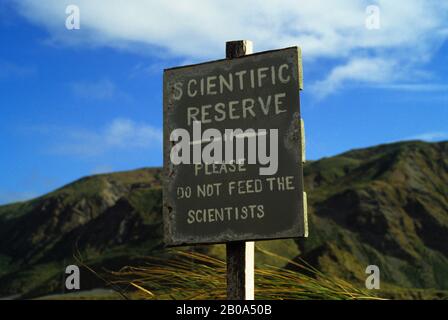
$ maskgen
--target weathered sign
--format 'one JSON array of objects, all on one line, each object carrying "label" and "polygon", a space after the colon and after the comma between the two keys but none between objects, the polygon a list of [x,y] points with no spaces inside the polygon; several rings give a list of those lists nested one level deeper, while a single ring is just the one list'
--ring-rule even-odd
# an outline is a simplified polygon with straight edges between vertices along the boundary
[{"label": "weathered sign", "polygon": [[302,87],[301,55],[298,46],[284,49],[258,53],[230,60],[222,60],[164,70],[164,177],[163,208],[166,245],[175,245],[286,238],[307,236],[306,203],[303,188],[303,129],[301,125],[299,91]]}]

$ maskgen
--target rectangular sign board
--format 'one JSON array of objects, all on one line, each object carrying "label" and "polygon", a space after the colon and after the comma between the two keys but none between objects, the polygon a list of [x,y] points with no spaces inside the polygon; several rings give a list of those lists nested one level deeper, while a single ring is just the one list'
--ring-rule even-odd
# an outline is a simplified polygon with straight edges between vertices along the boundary
[{"label": "rectangular sign board", "polygon": [[165,70],[163,87],[164,113],[164,174],[163,207],[165,244],[170,245],[180,245],[302,237],[307,237],[306,197],[303,188],[303,130],[301,125],[299,91],[302,87],[301,55],[298,46],[284,49],[263,52],[232,59],[226,59]]}]

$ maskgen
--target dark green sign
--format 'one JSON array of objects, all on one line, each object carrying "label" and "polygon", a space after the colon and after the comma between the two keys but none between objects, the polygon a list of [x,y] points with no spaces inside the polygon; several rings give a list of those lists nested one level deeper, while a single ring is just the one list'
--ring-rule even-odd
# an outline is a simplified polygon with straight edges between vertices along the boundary
[{"label": "dark green sign", "polygon": [[301,55],[299,47],[263,52],[229,60],[222,60],[164,70],[164,201],[163,208],[166,245],[175,245],[286,238],[307,236],[306,197],[303,188],[303,129],[301,125],[299,91],[302,87]]}]

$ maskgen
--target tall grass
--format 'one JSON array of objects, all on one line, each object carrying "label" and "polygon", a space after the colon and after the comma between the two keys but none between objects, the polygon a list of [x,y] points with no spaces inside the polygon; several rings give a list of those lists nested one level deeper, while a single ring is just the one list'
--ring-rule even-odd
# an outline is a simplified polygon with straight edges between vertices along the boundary
[{"label": "tall grass", "polygon": [[[117,272],[112,272],[112,285],[121,287],[130,298],[151,299],[226,299],[226,266],[225,261],[196,252],[173,251],[173,256],[169,260],[153,259],[145,265],[140,267],[126,267]],[[264,265],[255,269],[255,299],[262,299],[380,299],[371,294],[343,280],[327,276],[304,262],[296,262],[261,249],[257,247],[257,251],[276,259],[281,259],[293,267],[288,269],[276,267],[269,265]]]}]

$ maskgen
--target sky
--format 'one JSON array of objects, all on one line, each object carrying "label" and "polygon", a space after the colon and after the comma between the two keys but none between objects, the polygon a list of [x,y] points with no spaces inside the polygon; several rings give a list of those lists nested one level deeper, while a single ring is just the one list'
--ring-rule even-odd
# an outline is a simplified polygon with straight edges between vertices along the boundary
[{"label": "sky", "polygon": [[[352,0],[312,1],[192,0],[188,1],[50,0],[0,0],[0,204],[33,198],[87,175],[162,165],[162,77],[164,68],[225,58],[225,41],[243,39],[253,40],[255,52],[298,45],[302,48],[304,81],[304,88],[301,92],[301,112],[305,122],[307,159],[316,159],[331,156],[352,149],[405,140],[439,141],[448,139],[448,1],[368,1]],[[76,14],[71,5],[79,9],[79,28],[66,28],[73,25]]]}]

